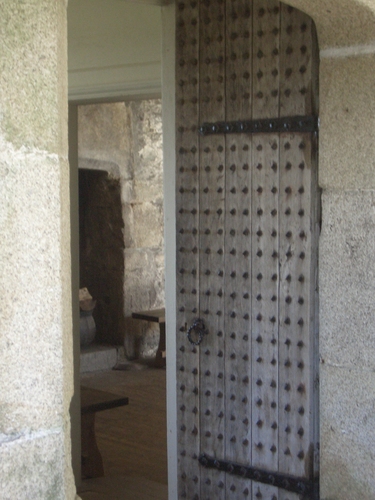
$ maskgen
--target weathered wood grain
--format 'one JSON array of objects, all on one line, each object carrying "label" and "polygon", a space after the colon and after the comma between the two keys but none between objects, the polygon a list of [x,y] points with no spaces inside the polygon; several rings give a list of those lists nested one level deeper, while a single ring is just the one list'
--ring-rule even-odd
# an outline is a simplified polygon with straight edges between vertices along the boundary
[{"label": "weathered wood grain", "polygon": [[[206,323],[209,333],[200,347],[200,358],[201,383],[200,387],[201,409],[200,419],[201,433],[201,451],[218,457],[225,455],[225,443],[224,439],[225,429],[224,376],[224,295],[224,235],[225,205],[224,199],[225,185],[225,141],[223,137],[200,137],[200,247],[199,251],[200,263],[200,314]],[[212,119],[216,121],[225,120],[225,3],[201,2],[200,7],[200,110],[200,123]],[[215,498],[219,500],[225,498],[225,474],[211,470],[201,469],[201,499]]]},{"label": "weathered wood grain", "polygon": [[252,22],[253,16],[251,0],[237,0],[234,2],[226,2],[226,120],[231,120],[250,119],[252,115],[252,59],[253,31]]},{"label": "weathered wood grain", "polygon": [[[193,132],[204,122],[312,114],[317,111],[317,45],[314,25],[306,15],[274,0],[222,0],[215,2],[204,0],[199,5],[199,21],[190,13],[193,3],[178,7],[184,20],[179,32],[183,38],[178,57],[185,62],[177,68],[178,78],[194,83],[192,87],[181,84],[178,93],[178,157],[178,270],[183,271],[178,278],[179,300],[178,325],[183,333],[198,315],[204,319],[209,332],[198,348],[181,347],[179,384],[189,389],[179,419],[180,428],[193,429],[194,438],[181,432],[179,447],[186,454],[181,460],[181,498],[212,499],[244,498],[249,499],[296,500],[297,496],[271,487],[228,476],[221,472],[196,468],[196,457],[199,452],[225,459],[301,476],[311,476],[316,468],[311,448],[317,444],[317,319],[316,277],[319,206],[316,169],[316,142],[312,134],[217,135],[200,137],[199,142]],[[185,103],[194,87],[193,105]],[[197,293],[186,296],[186,289],[193,289]]]},{"label": "weathered wood grain", "polygon": [[309,383],[312,373],[309,361],[310,343],[310,317],[309,312],[310,296],[311,234],[310,199],[305,190],[310,191],[311,153],[310,138],[300,134],[283,136],[281,140],[281,152],[280,161],[283,172],[280,185],[280,212],[286,214],[281,221],[280,228],[280,327],[279,335],[280,349],[280,359],[279,382],[280,386],[279,403],[281,415],[279,441],[279,467],[281,471],[304,477],[306,473],[306,461],[308,461],[310,436],[311,414]]},{"label": "weathered wood grain", "polygon": [[[251,199],[252,195],[251,184],[251,173],[248,161],[252,143],[251,137],[227,137],[227,172],[226,176],[225,271],[225,321],[226,343],[225,355],[226,405],[226,459],[247,463],[251,460],[252,449],[251,422],[250,418],[252,405],[251,386],[251,232]],[[245,481],[237,478],[231,478],[228,488],[228,496],[237,490],[244,491],[250,487]]]},{"label": "weathered wood grain", "polygon": [[[278,468],[277,446],[278,432],[278,406],[277,402],[278,380],[278,285],[279,281],[278,264],[278,233],[279,215],[277,203],[279,192],[279,139],[277,134],[267,135],[254,136],[252,169],[253,183],[253,234],[252,257],[253,266],[252,283],[253,308],[252,315],[253,368],[252,375],[253,399],[252,425],[253,429],[253,465],[273,470]],[[253,31],[254,35],[253,52],[253,118],[271,118],[279,116],[279,40],[280,6],[278,1],[265,2],[254,0]],[[278,492],[275,488],[254,483],[253,488],[254,499],[261,494],[267,498],[272,498]]]},{"label": "weathered wood grain", "polygon": [[254,39],[253,46],[253,118],[270,118],[277,117],[279,112],[279,83],[280,79],[279,68],[279,57],[280,49],[279,45],[280,19],[280,4],[275,0],[266,1],[262,0],[254,0],[253,26]]},{"label": "weathered wood grain", "polygon": [[[253,159],[253,223],[252,232],[253,236],[252,255],[253,268],[252,280],[253,313],[252,318],[253,369],[252,373],[253,403],[252,421],[253,431],[253,464],[271,470],[278,470],[277,442],[279,429],[278,416],[278,392],[279,388],[278,373],[278,333],[279,249],[279,212],[278,208],[279,186],[279,142],[277,134],[270,136],[258,136],[254,138]],[[271,498],[275,492],[273,488],[254,484],[254,495],[260,491]]]},{"label": "weathered wood grain", "polygon": [[317,58],[315,52],[315,29],[311,18],[299,10],[281,3],[280,49],[280,116],[310,115],[316,111],[317,94],[316,89],[316,77],[314,65]]},{"label": "weathered wood grain", "polygon": [[199,476],[200,470],[196,459],[200,451],[199,416],[199,359],[198,350],[190,345],[186,338],[186,331],[198,313],[199,305],[199,262],[198,258],[199,238],[199,150],[197,127],[199,116],[199,89],[198,80],[199,38],[199,16],[197,4],[187,3],[179,3],[177,8],[176,57],[176,170],[177,254],[176,268],[177,288],[177,364],[178,382],[177,386],[178,436],[178,461],[179,498],[199,498],[200,490],[199,481],[194,480]]},{"label": "weathered wood grain", "polygon": [[[225,362],[225,380],[226,426],[225,433],[226,451],[225,458],[243,463],[250,463],[252,454],[251,415],[252,402],[251,391],[251,198],[251,168],[250,164],[252,143],[252,137],[241,135],[226,136],[226,202],[225,239],[225,327],[226,339]],[[252,1],[241,0],[234,2],[227,2],[226,27],[227,27],[226,62],[226,120],[250,119],[252,110]],[[241,495],[245,498],[251,498],[251,485],[249,481],[230,476],[227,480],[227,498]]]},{"label": "weathered wood grain", "polygon": [[[310,134],[281,134],[280,155],[280,213],[284,213],[280,226],[280,361],[279,382],[280,386],[279,403],[280,408],[279,467],[281,471],[304,477],[313,477],[314,460],[312,448],[317,444],[316,427],[317,412],[314,382],[316,378],[316,364],[312,361],[317,355],[315,336],[317,319],[315,307],[315,293],[317,242],[316,223],[318,196],[314,158],[315,152]],[[280,73],[284,75],[280,89],[280,115],[312,114],[317,103],[316,88],[316,66],[313,55],[316,50],[314,28],[310,19],[298,10],[283,5],[281,25],[281,58]],[[298,496],[280,491],[279,500],[297,500]]]}]

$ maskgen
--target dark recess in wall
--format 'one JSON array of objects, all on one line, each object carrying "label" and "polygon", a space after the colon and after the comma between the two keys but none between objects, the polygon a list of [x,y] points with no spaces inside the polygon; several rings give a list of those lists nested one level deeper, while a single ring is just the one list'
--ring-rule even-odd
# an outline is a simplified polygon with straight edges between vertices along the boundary
[{"label": "dark recess in wall", "polygon": [[124,336],[124,244],[123,231],[124,225],[122,215],[120,180],[110,178],[107,172],[94,170],[79,169],[79,215],[80,247],[80,288],[86,287],[97,302],[94,312],[94,318],[97,326],[96,343],[123,344]]}]

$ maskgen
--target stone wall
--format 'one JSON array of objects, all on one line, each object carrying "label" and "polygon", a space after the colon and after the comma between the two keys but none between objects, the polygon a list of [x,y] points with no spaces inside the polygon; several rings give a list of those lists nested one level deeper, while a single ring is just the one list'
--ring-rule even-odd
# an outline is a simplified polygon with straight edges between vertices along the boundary
[{"label": "stone wall", "polygon": [[373,135],[375,128],[375,84],[374,80],[375,56],[368,54],[349,56],[343,51],[322,53],[321,76],[320,184],[323,190],[322,205],[322,229],[320,245],[320,346],[321,362],[320,369],[321,391],[320,395],[322,500],[371,500],[375,498],[374,466],[375,462],[375,277],[375,149]]},{"label": "stone wall", "polygon": [[75,496],[71,454],[70,412],[73,394],[72,317],[70,266],[69,174],[67,132],[66,6],[66,0],[46,0],[22,2],[3,0],[1,4],[0,27],[1,39],[0,66],[0,242],[0,497],[5,500],[47,499],[72,500]]},{"label": "stone wall", "polygon": [[131,312],[164,306],[163,183],[161,101],[157,100],[138,101],[87,105],[79,107],[78,133],[79,139],[79,168],[107,171],[110,177],[120,180],[123,224],[124,252],[123,313],[124,317],[123,340],[127,356],[131,358],[140,356],[145,357],[154,355],[158,340],[158,326],[150,323],[131,320]]}]

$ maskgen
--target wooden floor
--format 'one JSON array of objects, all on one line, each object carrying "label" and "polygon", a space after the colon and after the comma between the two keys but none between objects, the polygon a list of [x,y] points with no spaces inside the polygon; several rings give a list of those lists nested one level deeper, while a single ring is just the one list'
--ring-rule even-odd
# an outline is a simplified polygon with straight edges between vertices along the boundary
[{"label": "wooden floor", "polygon": [[82,382],[87,386],[108,391],[129,398],[129,405],[97,413],[96,422],[96,433],[98,445],[103,459],[105,477],[84,481],[79,491],[80,497],[84,500],[167,500],[167,458],[166,435],[166,374],[165,369],[146,368],[137,370],[135,364],[135,369],[121,371],[115,370],[92,374],[82,375]]}]

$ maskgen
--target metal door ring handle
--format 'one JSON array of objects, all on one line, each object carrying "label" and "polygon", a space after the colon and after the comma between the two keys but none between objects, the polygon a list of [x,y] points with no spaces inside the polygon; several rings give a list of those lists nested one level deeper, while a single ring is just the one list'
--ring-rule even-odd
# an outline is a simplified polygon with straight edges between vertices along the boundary
[{"label": "metal door ring handle", "polygon": [[[208,333],[205,326],[204,322],[202,319],[198,318],[199,319],[194,320],[193,324],[190,327],[187,332],[187,337],[188,339],[191,344],[196,346],[200,344],[203,340],[203,336]],[[193,340],[191,334],[194,330],[198,336],[197,340]]]}]

